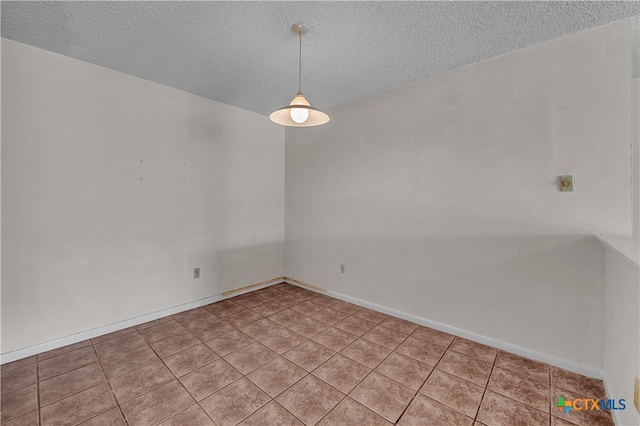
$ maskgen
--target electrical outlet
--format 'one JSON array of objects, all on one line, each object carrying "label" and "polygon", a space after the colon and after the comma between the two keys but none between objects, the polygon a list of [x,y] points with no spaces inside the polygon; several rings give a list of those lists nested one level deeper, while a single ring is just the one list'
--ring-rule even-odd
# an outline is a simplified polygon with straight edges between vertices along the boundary
[{"label": "electrical outlet", "polygon": [[193,268],[193,279],[197,279],[200,278],[200,269],[198,266],[197,268]]},{"label": "electrical outlet", "polygon": [[340,264],[340,271],[341,273],[345,273],[345,266],[344,264]]},{"label": "electrical outlet", "polygon": [[634,405],[639,415],[640,413],[640,382],[638,378],[636,376],[634,384]]}]

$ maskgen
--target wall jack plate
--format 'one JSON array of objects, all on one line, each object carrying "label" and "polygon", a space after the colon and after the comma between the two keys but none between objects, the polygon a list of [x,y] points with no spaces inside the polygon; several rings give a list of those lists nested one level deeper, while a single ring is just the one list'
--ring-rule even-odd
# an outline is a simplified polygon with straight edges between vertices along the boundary
[{"label": "wall jack plate", "polygon": [[561,183],[561,191],[564,192],[572,192],[573,190],[573,176],[571,175],[564,175],[560,177]]},{"label": "wall jack plate", "polygon": [[198,266],[197,268],[193,268],[193,279],[197,279],[200,278],[200,269]]}]

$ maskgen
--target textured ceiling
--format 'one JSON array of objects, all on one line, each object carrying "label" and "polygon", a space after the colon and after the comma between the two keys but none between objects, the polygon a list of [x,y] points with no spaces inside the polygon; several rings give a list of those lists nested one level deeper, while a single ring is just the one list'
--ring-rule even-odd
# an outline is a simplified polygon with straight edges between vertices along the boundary
[{"label": "textured ceiling", "polygon": [[634,16],[634,75],[638,76],[640,2],[505,2],[234,2],[20,2],[1,1],[1,28],[3,37],[170,86],[258,113],[267,114],[289,102],[297,90],[297,35],[289,30],[298,21],[308,25],[309,33],[303,37],[303,91],[314,107],[326,108],[342,104],[423,78],[566,35]]}]

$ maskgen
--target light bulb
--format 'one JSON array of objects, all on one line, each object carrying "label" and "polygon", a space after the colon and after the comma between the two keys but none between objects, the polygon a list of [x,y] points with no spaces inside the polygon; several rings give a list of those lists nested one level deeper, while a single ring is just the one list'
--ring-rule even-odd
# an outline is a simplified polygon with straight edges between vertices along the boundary
[{"label": "light bulb", "polygon": [[308,120],[309,115],[309,111],[305,108],[291,108],[290,111],[290,116],[292,120],[298,124],[301,124]]}]

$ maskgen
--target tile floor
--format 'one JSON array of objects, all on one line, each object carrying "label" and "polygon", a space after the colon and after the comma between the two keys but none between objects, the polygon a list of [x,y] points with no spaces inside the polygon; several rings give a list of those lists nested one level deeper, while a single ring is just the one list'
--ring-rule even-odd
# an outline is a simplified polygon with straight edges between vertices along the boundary
[{"label": "tile floor", "polygon": [[164,425],[272,426],[277,425],[487,425],[530,426],[613,425],[608,412],[571,410],[567,415],[552,406],[559,395],[567,399],[604,397],[603,382],[569,372],[287,284],[280,284],[1,366],[1,425]]}]

